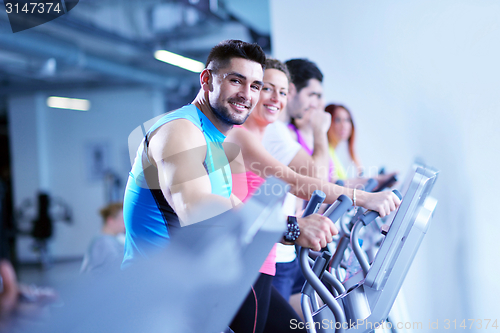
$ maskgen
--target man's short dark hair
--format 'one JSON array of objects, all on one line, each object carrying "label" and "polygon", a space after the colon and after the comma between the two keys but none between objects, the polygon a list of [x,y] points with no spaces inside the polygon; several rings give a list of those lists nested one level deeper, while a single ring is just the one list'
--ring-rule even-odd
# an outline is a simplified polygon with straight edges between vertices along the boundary
[{"label": "man's short dark hair", "polygon": [[324,81],[323,80],[323,75],[315,63],[312,62],[307,59],[292,59],[285,62],[291,76],[291,82],[295,85],[297,92],[307,86],[310,79],[316,79],[320,82]]},{"label": "man's short dark hair", "polygon": [[255,43],[249,43],[239,40],[226,40],[213,47],[206,61],[206,69],[210,64],[210,69],[216,72],[221,68],[228,66],[232,58],[236,57],[250,60],[259,63],[264,70],[266,57],[261,47]]}]

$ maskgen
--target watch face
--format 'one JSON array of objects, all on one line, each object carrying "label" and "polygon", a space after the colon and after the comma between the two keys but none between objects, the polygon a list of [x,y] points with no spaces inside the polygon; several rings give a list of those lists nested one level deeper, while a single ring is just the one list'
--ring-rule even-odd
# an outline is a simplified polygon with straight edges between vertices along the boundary
[{"label": "watch face", "polygon": [[288,226],[288,230],[284,235],[284,239],[289,242],[294,242],[300,235],[300,231],[299,226],[295,223],[289,223]]}]

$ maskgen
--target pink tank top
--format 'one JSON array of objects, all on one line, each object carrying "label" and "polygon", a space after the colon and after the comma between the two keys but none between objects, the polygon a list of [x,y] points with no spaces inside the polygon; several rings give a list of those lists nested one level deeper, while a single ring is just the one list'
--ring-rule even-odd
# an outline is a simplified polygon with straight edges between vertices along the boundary
[{"label": "pink tank top", "polygon": [[[232,193],[242,201],[244,202],[250,198],[256,190],[265,180],[251,171],[247,171],[246,173],[232,174]],[[275,275],[276,271],[276,243],[271,250],[269,254],[259,271],[261,273],[267,274],[273,276]],[[235,126],[244,128],[243,126],[239,126]]]}]

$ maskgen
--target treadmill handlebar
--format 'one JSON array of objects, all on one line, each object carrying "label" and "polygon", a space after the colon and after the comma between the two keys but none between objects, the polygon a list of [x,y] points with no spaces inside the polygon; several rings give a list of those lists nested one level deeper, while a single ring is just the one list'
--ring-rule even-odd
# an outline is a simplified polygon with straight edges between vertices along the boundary
[{"label": "treadmill handlebar", "polygon": [[340,195],[335,203],[333,203],[331,207],[334,209],[329,209],[323,214],[327,217],[334,223],[351,207],[353,203],[352,201],[348,196],[344,195]]},{"label": "treadmill handlebar", "polygon": [[317,212],[320,206],[326,198],[326,194],[323,192],[319,190],[315,190],[312,195],[303,213],[302,217],[305,217],[309,215],[313,214]]},{"label": "treadmill handlebar", "polygon": [[[325,199],[327,195],[323,192],[319,190],[315,190],[312,195],[303,213],[302,217],[305,217],[311,215],[315,213],[319,210],[319,208]],[[300,253],[301,249],[301,247],[297,244],[295,244],[296,252],[296,253]]]},{"label": "treadmill handlebar", "polygon": [[[345,322],[345,315],[342,308],[321,281],[319,276],[321,276],[330,260],[331,256],[327,248],[322,249],[323,254],[316,259],[317,262],[315,266],[316,272],[309,265],[309,249],[305,248],[297,248],[299,255],[299,262],[303,273],[306,279],[306,282],[302,290],[306,295],[311,293],[313,288],[318,293],[332,311],[334,316],[335,320],[342,323]],[[352,205],[351,199],[344,195],[341,195],[331,206],[324,215],[330,218],[334,218],[333,223]],[[314,206],[321,204],[324,199],[321,195],[315,196],[317,191],[314,192],[303,216],[306,216],[307,211],[314,213],[314,209],[310,208],[311,205]],[[336,329],[336,333],[343,333],[345,328],[341,327],[340,329]],[[319,203],[320,204],[314,204],[314,202]]]},{"label": "treadmill handlebar", "polygon": [[392,175],[391,177],[384,182],[380,184],[377,188],[372,191],[375,192],[379,192],[385,189],[385,188],[392,187],[397,181],[398,180],[396,175]]},{"label": "treadmill handlebar", "polygon": [[[345,195],[340,195],[334,203],[324,212],[323,216],[324,216],[328,217],[334,224],[344,213],[346,213],[353,203],[351,199]],[[320,251],[324,252],[329,251],[327,246]]]},{"label": "treadmill handlebar", "polygon": [[369,178],[366,183],[364,189],[364,191],[368,192],[372,192],[376,187],[377,189],[378,184],[379,184],[377,180],[373,178]]},{"label": "treadmill handlebar", "polygon": [[[366,211],[360,218],[361,223],[362,222],[364,226],[367,226],[369,224],[379,216],[379,213],[375,211],[369,210],[370,211]],[[393,193],[401,200],[402,200],[402,196],[400,192],[397,190],[393,190]]]}]

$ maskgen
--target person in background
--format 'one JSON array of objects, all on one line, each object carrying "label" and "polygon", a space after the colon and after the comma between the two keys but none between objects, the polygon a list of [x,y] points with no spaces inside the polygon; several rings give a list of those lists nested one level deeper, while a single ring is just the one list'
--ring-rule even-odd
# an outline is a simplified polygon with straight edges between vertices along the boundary
[{"label": "person in background", "polygon": [[345,142],[347,143],[350,158],[356,169],[355,176],[361,176],[363,172],[361,164],[355,150],[355,139],[356,139],[354,122],[350,111],[344,105],[330,104],[324,110],[331,115],[332,120],[331,125],[327,133],[329,145],[329,153],[335,165],[335,179],[347,180],[348,174],[338,157],[336,153],[336,150],[340,143]]},{"label": "person in background", "polygon": [[[355,143],[356,133],[353,119],[350,111],[343,105],[330,104],[324,109],[331,117],[331,124],[327,133],[329,148],[330,165],[329,166],[329,181],[334,182],[341,179],[346,187],[353,187],[362,188],[368,179],[363,177],[363,168],[356,153]],[[314,142],[312,124],[312,112],[306,112],[302,118],[292,118],[288,126],[294,139],[309,153]],[[343,165],[338,155],[338,149],[343,149],[345,145],[349,155],[350,162],[348,169]],[[396,173],[385,174],[377,175],[373,177],[380,184],[386,183],[391,177],[396,175]]]},{"label": "person in background", "polygon": [[[313,155],[313,148],[315,144],[315,130],[313,121],[317,122],[325,116],[323,115],[329,115],[324,111],[324,103],[321,97],[318,107],[315,109],[310,109],[305,112],[301,118],[291,117],[287,126],[293,139],[299,143],[302,149],[310,155]],[[327,173],[323,173],[325,179],[331,181],[336,179],[334,171],[335,171],[332,158],[328,155],[328,166]],[[327,126],[325,132],[330,129],[330,121],[324,121],[323,124]]]},{"label": "person in background", "polygon": [[81,273],[86,273],[98,270],[119,270],[123,258],[124,248],[124,237],[125,229],[123,215],[123,204],[120,202],[115,202],[107,205],[100,210],[100,214],[103,220],[103,224],[100,235],[96,236],[92,241],[85,255],[81,268]]}]

